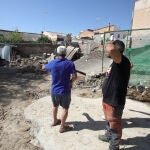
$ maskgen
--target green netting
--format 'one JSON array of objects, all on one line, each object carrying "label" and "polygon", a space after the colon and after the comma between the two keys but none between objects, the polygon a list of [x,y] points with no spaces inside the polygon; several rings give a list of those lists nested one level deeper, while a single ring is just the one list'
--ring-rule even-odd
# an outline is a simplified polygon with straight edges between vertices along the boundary
[{"label": "green netting", "polygon": [[133,67],[131,72],[130,83],[135,85],[139,84],[150,87],[150,45],[146,45],[146,46],[138,48],[130,48],[126,49],[126,54],[127,56],[133,64]]}]

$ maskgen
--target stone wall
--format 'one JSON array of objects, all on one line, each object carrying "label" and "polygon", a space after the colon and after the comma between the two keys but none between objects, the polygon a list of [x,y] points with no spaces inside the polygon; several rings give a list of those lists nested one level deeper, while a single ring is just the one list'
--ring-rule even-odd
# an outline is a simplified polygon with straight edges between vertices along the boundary
[{"label": "stone wall", "polygon": [[42,55],[44,53],[50,53],[50,54],[54,52],[55,47],[50,44],[15,44],[16,47],[13,47],[13,50],[16,51],[17,51],[17,53],[24,56],[37,55]]}]

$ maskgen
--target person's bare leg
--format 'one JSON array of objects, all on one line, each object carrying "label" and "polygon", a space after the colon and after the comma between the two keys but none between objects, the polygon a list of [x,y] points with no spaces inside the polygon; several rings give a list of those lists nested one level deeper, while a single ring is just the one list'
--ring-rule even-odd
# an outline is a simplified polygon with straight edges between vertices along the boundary
[{"label": "person's bare leg", "polygon": [[64,128],[66,119],[67,119],[68,113],[68,109],[63,108],[62,114],[61,117],[61,128]]},{"label": "person's bare leg", "polygon": [[57,118],[58,107],[53,107],[53,124],[57,123],[58,119]]}]

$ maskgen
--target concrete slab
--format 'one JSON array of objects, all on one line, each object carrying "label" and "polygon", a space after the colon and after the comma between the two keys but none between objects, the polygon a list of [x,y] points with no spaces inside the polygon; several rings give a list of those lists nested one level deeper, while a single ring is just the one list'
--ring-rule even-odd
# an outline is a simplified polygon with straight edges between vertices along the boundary
[{"label": "concrete slab", "polygon": [[[95,52],[91,52],[89,55],[85,55],[79,59],[74,62],[77,70],[84,72],[84,73],[89,75],[89,74],[91,75],[98,74],[102,72],[102,55],[101,53],[103,52],[97,51],[93,51]],[[113,61],[109,58],[104,57],[103,64],[103,71],[106,71],[111,63]]]},{"label": "concrete slab", "polygon": [[[108,143],[103,142],[98,140],[98,136],[100,133],[104,133],[103,131],[105,123],[101,116],[103,115],[101,103],[102,102],[101,98],[95,99],[86,98],[78,97],[74,94],[72,96],[72,100],[68,118],[67,123],[73,126],[75,130],[68,132],[59,134],[59,126],[53,127],[50,126],[52,119],[52,111],[51,113],[52,107],[51,98],[50,96],[42,98],[36,101],[35,101],[24,110],[24,114],[26,119],[32,123],[31,133],[37,141],[33,143],[38,143],[45,150],[101,150],[99,149],[108,150]],[[150,108],[147,104],[136,101],[130,100],[128,98],[124,112],[123,119],[123,127],[124,125],[123,134],[123,139],[121,147],[124,147],[129,150],[149,150],[150,144]],[[59,117],[61,112],[61,107],[59,111]]]}]

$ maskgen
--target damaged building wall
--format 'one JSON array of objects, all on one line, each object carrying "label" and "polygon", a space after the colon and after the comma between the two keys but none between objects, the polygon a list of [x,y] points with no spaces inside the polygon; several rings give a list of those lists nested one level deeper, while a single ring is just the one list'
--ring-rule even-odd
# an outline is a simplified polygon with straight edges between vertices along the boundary
[{"label": "damaged building wall", "polygon": [[16,44],[16,47],[12,49],[15,50],[19,53],[24,56],[28,56],[32,54],[35,55],[42,55],[44,53],[50,53],[54,52],[54,46],[53,46],[50,44]]}]

